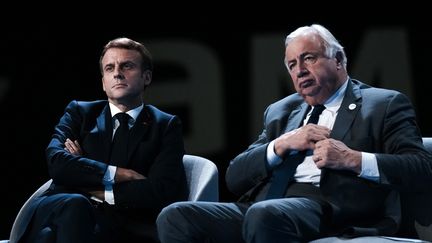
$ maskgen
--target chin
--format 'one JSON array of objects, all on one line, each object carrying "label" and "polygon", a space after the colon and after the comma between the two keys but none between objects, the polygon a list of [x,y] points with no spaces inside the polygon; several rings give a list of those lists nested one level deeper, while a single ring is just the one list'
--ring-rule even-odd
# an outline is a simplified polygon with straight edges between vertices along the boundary
[{"label": "chin", "polygon": [[311,96],[303,96],[303,97],[308,104],[313,106],[317,104],[318,104],[322,103],[320,101],[321,99],[317,97]]}]

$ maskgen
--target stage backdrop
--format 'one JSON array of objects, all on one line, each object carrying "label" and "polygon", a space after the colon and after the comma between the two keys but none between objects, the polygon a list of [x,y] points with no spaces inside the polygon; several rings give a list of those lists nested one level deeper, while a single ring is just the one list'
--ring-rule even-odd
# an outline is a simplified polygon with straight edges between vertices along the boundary
[{"label": "stage backdrop", "polygon": [[155,66],[152,84],[147,91],[145,102],[179,115],[184,125],[184,135],[187,153],[209,158],[217,164],[220,174],[220,197],[222,201],[235,200],[234,196],[225,187],[225,170],[231,159],[244,150],[260,134],[263,112],[267,105],[294,92],[283,62],[285,35],[297,27],[317,22],[323,24],[331,30],[346,49],[350,76],[376,86],[395,89],[405,93],[411,98],[417,112],[419,125],[424,136],[432,136],[432,119],[428,105],[431,101],[430,83],[431,35],[425,35],[421,24],[405,23],[395,24],[368,22],[341,25],[336,21],[304,18],[296,21],[272,21],[272,19],[235,22],[235,17],[232,24],[222,24],[215,20],[210,22],[172,20],[170,24],[157,25],[153,24],[118,24],[114,26],[103,22],[91,24],[83,23],[57,25],[53,23],[28,23],[17,28],[9,28],[0,41],[0,100],[2,143],[0,150],[2,175],[0,179],[2,202],[0,221],[0,239],[7,238],[16,213],[30,194],[49,178],[45,158],[45,150],[54,127],[66,106],[72,99],[83,100],[104,99],[98,63],[101,49],[108,40],[123,36],[129,37],[145,43],[154,57]]}]

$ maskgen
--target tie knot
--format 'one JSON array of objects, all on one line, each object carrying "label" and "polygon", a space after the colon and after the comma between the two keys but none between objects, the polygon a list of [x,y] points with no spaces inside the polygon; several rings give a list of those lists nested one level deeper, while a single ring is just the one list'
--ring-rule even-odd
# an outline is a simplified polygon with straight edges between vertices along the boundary
[{"label": "tie knot", "polygon": [[324,109],[325,109],[327,108],[323,105],[319,104],[320,105],[315,105],[313,108],[312,114],[315,114],[320,115]]},{"label": "tie knot", "polygon": [[114,116],[119,120],[120,124],[121,125],[128,125],[128,122],[130,117],[127,113],[121,112],[122,113],[118,113]]},{"label": "tie knot", "polygon": [[311,114],[307,123],[312,123],[317,124],[319,119],[319,117],[323,110],[327,108],[323,105],[319,104],[314,106]]}]

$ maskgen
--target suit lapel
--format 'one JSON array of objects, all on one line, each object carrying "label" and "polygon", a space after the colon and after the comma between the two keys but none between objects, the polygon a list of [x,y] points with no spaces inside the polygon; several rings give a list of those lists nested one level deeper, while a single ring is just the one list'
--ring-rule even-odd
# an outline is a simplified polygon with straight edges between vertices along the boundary
[{"label": "suit lapel", "polygon": [[362,103],[361,104],[362,99],[360,90],[359,86],[354,84],[350,79],[348,83],[344,98],[340,107],[331,133],[331,137],[337,140],[341,140],[341,142],[349,130],[357,114],[361,107]]},{"label": "suit lapel", "polygon": [[130,161],[131,157],[142,138],[146,133],[149,127],[152,122],[148,109],[146,106],[144,106],[136,121],[134,125],[131,129],[129,138],[128,157],[128,161]]},{"label": "suit lapel", "polygon": [[302,124],[304,118],[307,112],[308,105],[306,103],[302,103],[302,104],[295,108],[290,114],[288,118],[287,124],[286,128],[285,133],[293,130],[299,128]]},{"label": "suit lapel", "polygon": [[[359,86],[353,83],[350,78],[348,82],[344,98],[338,112],[330,137],[334,139],[342,141],[350,129],[355,118],[358,112],[361,108],[362,102],[362,98]],[[326,189],[328,184],[328,173],[330,173],[330,170],[326,168],[322,168],[321,173],[320,183],[322,190]]]},{"label": "suit lapel", "polygon": [[[112,120],[111,113],[109,109],[109,105],[106,105],[102,112],[97,118],[97,128],[100,135],[101,144],[104,148],[98,151],[111,151],[112,131]],[[110,153],[108,152],[102,152],[104,153],[102,157],[103,157],[105,162],[110,160]]]}]

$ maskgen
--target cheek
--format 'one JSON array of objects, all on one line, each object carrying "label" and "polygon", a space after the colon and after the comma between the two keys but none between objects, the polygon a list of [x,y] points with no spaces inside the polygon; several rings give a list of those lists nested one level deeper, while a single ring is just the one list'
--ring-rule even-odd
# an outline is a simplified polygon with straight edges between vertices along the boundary
[{"label": "cheek", "polygon": [[297,89],[298,85],[298,81],[296,77],[294,76],[296,75],[290,75],[291,80],[295,88]]},{"label": "cheek", "polygon": [[112,84],[109,79],[102,79],[102,86],[104,91],[107,91],[111,89],[109,88],[113,85]]},{"label": "cheek", "polygon": [[105,92],[106,89],[106,85],[107,87],[106,82],[107,81],[102,80],[102,87]]}]

